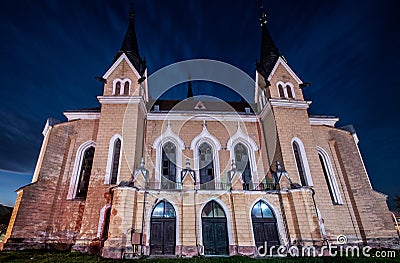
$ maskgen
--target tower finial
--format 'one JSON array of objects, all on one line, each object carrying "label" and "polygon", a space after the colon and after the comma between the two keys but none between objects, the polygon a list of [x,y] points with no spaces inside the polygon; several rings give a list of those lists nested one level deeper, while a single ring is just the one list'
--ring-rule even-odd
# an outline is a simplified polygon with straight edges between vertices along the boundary
[{"label": "tower finial", "polygon": [[265,9],[263,4],[263,0],[260,0],[260,25],[263,26],[261,25],[266,24],[267,20],[266,19],[266,14]]},{"label": "tower finial", "polygon": [[130,6],[129,16],[130,20],[134,20],[135,16],[134,5],[133,1],[131,1]]}]

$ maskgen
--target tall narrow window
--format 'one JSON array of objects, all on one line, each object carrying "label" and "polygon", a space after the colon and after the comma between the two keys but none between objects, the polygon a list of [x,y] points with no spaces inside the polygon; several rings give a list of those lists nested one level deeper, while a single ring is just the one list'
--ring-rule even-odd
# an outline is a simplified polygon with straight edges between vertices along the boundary
[{"label": "tall narrow window", "polygon": [[307,183],[306,176],[303,163],[299,145],[298,146],[297,142],[293,142],[293,149],[296,163],[301,183],[302,186],[306,186],[308,185]]},{"label": "tall narrow window", "polygon": [[250,166],[248,151],[246,147],[241,143],[238,143],[235,147],[234,149],[235,153],[235,160],[237,169],[239,173],[241,173],[242,178],[243,182],[243,190],[249,190],[250,188],[251,180],[252,178]]},{"label": "tall narrow window", "polygon": [[93,159],[95,148],[92,146],[85,150],[82,161],[79,175],[78,180],[78,185],[76,193],[76,197],[79,198],[86,198],[90,177],[92,167]]},{"label": "tall narrow window", "polygon": [[113,95],[120,95],[121,89],[121,83],[119,80],[116,84],[115,89],[115,94]]},{"label": "tall narrow window", "polygon": [[278,85],[279,97],[284,98],[285,96],[283,86],[280,84]]},{"label": "tall narrow window", "polygon": [[330,162],[328,158],[324,153],[319,150],[318,151],[319,158],[323,171],[324,175],[328,188],[333,204],[343,204],[343,203],[340,192],[338,187],[337,182],[332,169],[330,165]]},{"label": "tall narrow window", "polygon": [[288,98],[293,98],[292,90],[290,86],[288,85],[287,84],[286,88],[288,96]]},{"label": "tall narrow window", "polygon": [[162,147],[162,179],[161,177],[162,188],[171,189],[175,188],[176,178],[176,146],[172,143],[170,142],[166,142]]},{"label": "tall narrow window", "polygon": [[203,189],[214,189],[214,184],[213,186],[212,182],[214,178],[214,166],[212,148],[208,143],[204,142],[199,147],[199,171],[201,187]]},{"label": "tall narrow window", "polygon": [[127,80],[124,84],[124,93],[122,94],[126,95],[129,95],[129,83]]},{"label": "tall narrow window", "polygon": [[110,183],[112,184],[116,184],[117,182],[119,168],[121,151],[121,140],[118,138],[117,138],[114,143],[113,158],[112,162],[111,175],[111,179]]}]

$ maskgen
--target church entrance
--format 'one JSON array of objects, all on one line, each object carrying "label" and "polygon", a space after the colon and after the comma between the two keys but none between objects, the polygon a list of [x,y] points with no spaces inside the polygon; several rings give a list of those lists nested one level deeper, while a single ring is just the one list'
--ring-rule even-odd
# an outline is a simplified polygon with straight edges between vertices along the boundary
[{"label": "church entrance", "polygon": [[204,250],[204,255],[228,255],[228,243],[227,220],[225,214],[223,210],[219,204],[214,201],[210,201],[212,202],[207,203],[202,212],[202,230]]},{"label": "church entrance", "polygon": [[269,248],[272,246],[278,247],[280,243],[279,240],[279,236],[277,231],[276,220],[274,215],[272,211],[266,203],[262,201],[259,201],[253,206],[251,214],[252,215],[253,233],[254,233],[255,245],[257,248],[265,245],[265,242],[267,242],[267,249],[268,249],[267,253],[269,253]]},{"label": "church entrance", "polygon": [[175,255],[176,235],[176,218],[175,211],[173,207],[169,202],[161,201],[154,209],[152,213],[151,221],[150,238],[150,254],[155,255]]}]

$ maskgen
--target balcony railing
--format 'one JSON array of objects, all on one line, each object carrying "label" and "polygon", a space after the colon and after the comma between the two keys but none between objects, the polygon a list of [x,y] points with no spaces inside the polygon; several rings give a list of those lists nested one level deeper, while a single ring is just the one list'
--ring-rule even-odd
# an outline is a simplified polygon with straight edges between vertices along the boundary
[{"label": "balcony railing", "polygon": [[181,190],[182,188],[182,183],[178,182],[168,181],[163,182],[155,181],[149,181],[151,182],[146,182],[146,189],[153,190]]},{"label": "balcony railing", "polygon": [[[181,182],[166,181],[164,182],[155,181],[146,182],[146,189],[151,190],[182,190],[183,186]],[[276,190],[277,188],[276,184],[263,182],[262,183],[256,184],[251,183],[249,184],[243,184],[243,190],[252,191],[261,191]],[[231,184],[226,182],[222,183],[217,183],[213,181],[207,183],[199,184],[197,190],[231,190]],[[195,187],[193,184],[193,190]]]}]

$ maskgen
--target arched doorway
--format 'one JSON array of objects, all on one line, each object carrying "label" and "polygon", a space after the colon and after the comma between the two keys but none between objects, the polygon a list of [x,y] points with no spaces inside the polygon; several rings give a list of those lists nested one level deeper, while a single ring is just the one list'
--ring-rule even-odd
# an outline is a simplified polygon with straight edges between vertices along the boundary
[{"label": "arched doorway", "polygon": [[153,210],[151,218],[150,241],[150,253],[160,255],[175,255],[176,235],[176,216],[175,211],[173,207],[170,203],[165,201],[160,201]]},{"label": "arched doorway", "polygon": [[265,202],[260,200],[253,207],[251,213],[255,243],[256,247],[264,246],[266,241],[267,243],[268,254],[269,253],[269,249],[272,245],[278,247],[280,243],[278,234],[277,229],[276,219],[271,209]]},{"label": "arched doorway", "polygon": [[209,255],[228,255],[228,242],[227,221],[226,216],[223,210],[219,204],[215,201],[211,201],[207,203],[203,209],[201,216],[202,218],[202,233],[204,249],[204,254]]}]

